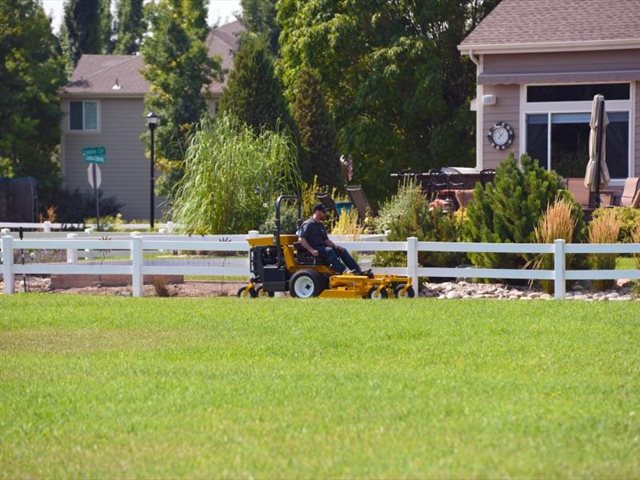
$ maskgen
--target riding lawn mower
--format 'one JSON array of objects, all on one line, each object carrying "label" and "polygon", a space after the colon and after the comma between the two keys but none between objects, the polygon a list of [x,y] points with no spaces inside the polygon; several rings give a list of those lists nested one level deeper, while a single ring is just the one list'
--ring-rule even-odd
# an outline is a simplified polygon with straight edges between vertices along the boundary
[{"label": "riding lawn mower", "polygon": [[297,204],[298,228],[302,222],[302,214],[301,199],[297,196],[281,195],[275,203],[276,223],[274,237],[249,238],[250,250],[250,269],[253,276],[246,285],[239,289],[237,297],[253,298],[261,296],[274,296],[275,292],[289,292],[293,298],[358,298],[385,299],[392,295],[398,298],[412,298],[415,294],[410,278],[404,276],[388,275],[339,273],[333,270],[326,258],[313,256],[299,243],[297,234],[281,234],[281,206],[285,201]]}]

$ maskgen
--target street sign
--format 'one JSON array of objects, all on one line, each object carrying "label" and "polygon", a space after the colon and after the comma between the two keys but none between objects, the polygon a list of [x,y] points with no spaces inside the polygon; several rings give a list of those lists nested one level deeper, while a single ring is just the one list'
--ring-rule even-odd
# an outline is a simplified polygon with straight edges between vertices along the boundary
[{"label": "street sign", "polygon": [[82,149],[82,153],[84,161],[88,163],[105,163],[106,153],[106,147],[87,147]]},{"label": "street sign", "polygon": [[[94,189],[99,189],[101,185],[101,170],[98,164],[94,163],[90,163],[88,166],[88,179],[90,186]],[[95,183],[93,182],[95,177]],[[94,173],[94,168],[95,170],[95,176]]]}]

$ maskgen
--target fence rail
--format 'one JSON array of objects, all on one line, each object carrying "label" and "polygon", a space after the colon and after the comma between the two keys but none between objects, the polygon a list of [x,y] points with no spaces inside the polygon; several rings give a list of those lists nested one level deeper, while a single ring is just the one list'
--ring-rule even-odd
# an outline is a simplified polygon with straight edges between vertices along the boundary
[{"label": "fence rail", "polygon": [[[158,265],[144,260],[144,251],[172,251],[249,252],[249,245],[246,238],[258,236],[258,232],[253,231],[246,235],[213,236],[195,239],[187,236],[174,237],[143,236],[135,235],[110,239],[100,239],[75,237],[60,239],[16,239],[10,235],[2,236],[2,272],[4,280],[4,292],[10,294],[14,292],[15,275],[26,274],[62,274],[131,275],[133,296],[143,296],[143,275],[199,275],[250,276],[248,257],[232,265],[201,266],[176,264]],[[565,298],[567,280],[620,279],[640,279],[640,270],[566,270],[566,255],[573,254],[607,253],[616,254],[640,254],[640,244],[566,244],[564,240],[557,240],[552,244],[496,244],[484,243],[420,242],[413,236],[404,241],[383,241],[375,236],[364,241],[346,241],[340,238],[340,243],[349,250],[363,252],[407,252],[407,264],[403,267],[374,268],[374,272],[411,276],[414,289],[418,292],[418,277],[490,278],[544,280],[554,281],[555,298]],[[554,259],[554,268],[549,270],[495,269],[470,267],[446,268],[420,267],[418,260],[418,252],[474,252],[551,254]],[[14,261],[15,252],[27,249],[67,250],[66,263],[33,263],[24,265]],[[92,264],[78,263],[78,250],[101,251],[117,251],[130,258],[126,265]]]}]

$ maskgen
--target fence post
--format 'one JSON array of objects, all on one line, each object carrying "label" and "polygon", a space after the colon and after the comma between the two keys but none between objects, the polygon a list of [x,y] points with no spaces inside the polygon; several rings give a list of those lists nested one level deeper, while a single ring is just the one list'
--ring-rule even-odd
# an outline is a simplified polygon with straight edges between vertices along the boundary
[{"label": "fence post", "polygon": [[144,283],[143,274],[143,239],[139,236],[134,236],[131,240],[131,250],[132,272],[132,292],[134,297],[143,297],[143,287]]},{"label": "fence post", "polygon": [[169,234],[173,234],[174,230],[174,224],[172,221],[168,221],[166,224],[166,229]]},{"label": "fence post", "polygon": [[43,231],[46,233],[50,233],[51,231],[51,222],[49,221],[44,221],[43,224]]},{"label": "fence post", "polygon": [[14,293],[15,286],[14,283],[15,281],[13,269],[13,248],[12,244],[13,240],[13,236],[2,236],[2,251],[3,263],[2,267],[4,286],[4,293],[9,294]]},{"label": "fence post", "polygon": [[408,237],[407,240],[407,269],[408,275],[412,280],[412,286],[414,290],[416,298],[418,297],[419,293],[419,287],[417,271],[418,265],[418,253],[417,244],[418,240],[417,237]]},{"label": "fence post", "polygon": [[[66,251],[66,262],[70,264],[74,264],[77,263],[78,257],[78,251],[74,248],[68,248]],[[66,236],[67,239],[72,239],[76,237],[78,235],[75,233],[68,233]]]},{"label": "fence post", "polygon": [[554,290],[556,299],[563,299],[565,296],[566,288],[565,271],[566,267],[565,246],[565,240],[561,239],[556,239],[554,242]]}]

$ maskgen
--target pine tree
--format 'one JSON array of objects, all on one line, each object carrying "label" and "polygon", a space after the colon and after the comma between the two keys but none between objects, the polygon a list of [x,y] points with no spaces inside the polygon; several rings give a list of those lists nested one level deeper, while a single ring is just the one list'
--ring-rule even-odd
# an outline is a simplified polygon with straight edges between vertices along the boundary
[{"label": "pine tree", "polygon": [[317,175],[319,184],[326,186],[340,186],[341,182],[338,161],[335,132],[331,124],[325,100],[321,90],[320,82],[317,74],[311,70],[306,69],[301,72],[296,85],[294,102],[292,108],[293,116],[297,126],[300,141],[302,164],[310,170],[307,181]]},{"label": "pine tree", "polygon": [[250,33],[243,36],[239,49],[234,59],[234,67],[229,76],[227,85],[220,102],[220,112],[230,113],[251,127],[257,132],[264,128],[276,130],[284,126],[292,129],[293,123],[287,109],[283,95],[281,83],[274,73],[273,59],[265,42],[255,35]]},{"label": "pine tree", "polygon": [[274,55],[278,54],[278,42],[281,28],[276,19],[276,0],[241,0],[242,12],[242,20],[248,31],[263,37]]},{"label": "pine tree", "polygon": [[208,56],[205,41],[208,31],[206,23],[206,8],[202,0],[161,0],[156,4],[150,4],[150,22],[152,34],[144,40],[142,51],[146,65],[142,75],[151,83],[151,88],[145,99],[146,109],[159,115],[159,124],[155,132],[155,151],[159,166],[163,173],[158,183],[158,192],[163,195],[171,195],[176,182],[183,176],[183,161],[189,139],[194,130],[194,126],[207,111],[207,106],[203,91],[212,80],[212,76],[219,74],[221,66]]},{"label": "pine tree", "polygon": [[76,66],[82,54],[87,53],[101,53],[101,39],[100,16],[101,2],[94,0],[68,0],[64,8],[64,22],[67,38],[67,45],[69,53],[69,63],[72,67]]},{"label": "pine tree", "polygon": [[114,44],[113,38],[114,32],[114,23],[111,11],[111,0],[99,0],[99,51],[94,53],[109,54],[113,52]]},{"label": "pine tree", "polygon": [[[560,177],[553,171],[548,171],[540,166],[538,162],[525,155],[521,157],[519,166],[514,155],[500,163],[494,181],[484,186],[477,184],[473,200],[468,204],[465,226],[465,236],[468,241],[495,243],[529,243],[535,241],[534,230],[548,206],[556,201],[558,195],[565,197]],[[494,268],[522,268],[531,257],[527,255],[483,253],[469,254],[475,265]],[[576,238],[579,238],[579,232],[584,226],[581,209],[577,205],[573,212],[576,223]]]},{"label": "pine tree", "polygon": [[119,0],[118,4],[116,28],[116,44],[114,49],[114,53],[119,54],[132,54],[139,51],[143,36],[146,31],[146,23],[144,19],[143,6],[143,0]]}]

